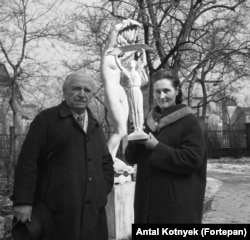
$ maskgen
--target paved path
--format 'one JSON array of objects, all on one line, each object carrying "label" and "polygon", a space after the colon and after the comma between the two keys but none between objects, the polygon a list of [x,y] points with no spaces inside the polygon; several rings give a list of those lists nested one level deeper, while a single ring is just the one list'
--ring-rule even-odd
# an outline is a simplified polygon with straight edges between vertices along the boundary
[{"label": "paved path", "polygon": [[236,173],[218,172],[209,171],[207,176],[221,181],[219,189],[215,195],[212,202],[210,208],[204,215],[203,219],[203,223],[250,223],[250,172],[247,171],[243,174]]}]

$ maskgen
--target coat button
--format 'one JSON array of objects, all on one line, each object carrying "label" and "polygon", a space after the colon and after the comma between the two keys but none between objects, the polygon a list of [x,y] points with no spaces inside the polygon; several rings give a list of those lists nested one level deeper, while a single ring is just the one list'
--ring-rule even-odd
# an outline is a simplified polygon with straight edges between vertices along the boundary
[{"label": "coat button", "polygon": [[86,203],[89,204],[91,200],[90,197],[87,197],[86,199]]},{"label": "coat button", "polygon": [[94,179],[91,177],[89,177],[88,180],[90,182]]},{"label": "coat button", "polygon": [[91,160],[91,158],[88,158],[88,162],[92,161]]},{"label": "coat button", "polygon": [[89,138],[87,136],[86,141],[87,142],[89,142]]}]

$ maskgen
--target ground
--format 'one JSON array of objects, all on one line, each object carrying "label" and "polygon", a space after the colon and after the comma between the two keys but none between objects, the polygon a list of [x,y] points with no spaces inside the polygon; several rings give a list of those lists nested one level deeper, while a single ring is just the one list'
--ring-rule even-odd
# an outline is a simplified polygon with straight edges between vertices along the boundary
[{"label": "ground", "polygon": [[227,158],[223,158],[218,160],[208,160],[208,172],[206,197],[203,220],[203,223],[250,223],[250,200],[249,202],[250,194],[250,158],[233,159]]},{"label": "ground", "polygon": [[[204,211],[203,219],[203,223],[249,223],[250,221],[250,170],[250,158],[233,159],[227,158],[220,158],[222,159],[208,161],[207,182]],[[0,239],[11,239],[10,234],[10,230],[12,218],[11,211],[12,208],[10,199],[0,199]]]}]

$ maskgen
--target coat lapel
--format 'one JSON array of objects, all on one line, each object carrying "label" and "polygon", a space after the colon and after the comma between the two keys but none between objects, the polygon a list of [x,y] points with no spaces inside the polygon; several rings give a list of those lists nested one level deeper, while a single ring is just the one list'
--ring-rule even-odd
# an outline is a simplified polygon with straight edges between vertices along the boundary
[{"label": "coat lapel", "polygon": [[88,116],[88,123],[87,134],[88,134],[92,131],[95,126],[100,126],[98,122],[94,117],[91,111],[89,111],[91,110],[87,108]]},{"label": "coat lapel", "polygon": [[66,103],[66,101],[63,101],[59,106],[59,115],[63,118],[68,117],[68,116],[73,114],[71,113],[70,109]]}]

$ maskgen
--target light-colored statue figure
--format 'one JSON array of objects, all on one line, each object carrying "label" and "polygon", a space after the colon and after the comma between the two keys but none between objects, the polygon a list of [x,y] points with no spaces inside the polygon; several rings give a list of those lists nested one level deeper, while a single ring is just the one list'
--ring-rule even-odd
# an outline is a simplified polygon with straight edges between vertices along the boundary
[{"label": "light-colored statue figure", "polygon": [[[146,59],[145,50],[142,50],[142,54],[141,57],[137,61],[133,59],[129,61],[128,67],[126,68],[122,65],[120,61],[118,56],[116,54],[116,62],[126,79],[128,84],[128,91],[127,91],[130,110],[131,112],[131,116],[134,128],[134,133],[138,134],[143,133],[144,112],[143,109],[143,97],[141,89],[142,83],[143,82],[147,82],[148,80],[147,76],[144,70],[144,66],[146,65]],[[146,137],[147,139],[147,135],[145,135]]]},{"label": "light-colored statue figure", "polygon": [[128,166],[122,161],[116,158],[116,155],[121,141],[127,134],[127,124],[129,112],[129,107],[126,93],[120,82],[121,78],[121,70],[117,63],[118,58],[123,62],[128,61],[134,57],[135,52],[144,48],[145,49],[150,48],[144,44],[136,44],[139,30],[142,26],[138,22],[130,19],[127,19],[115,25],[110,34],[101,59],[101,76],[104,86],[104,90],[105,104],[108,110],[108,113],[114,126],[115,131],[108,141],[108,146],[114,160],[114,166],[116,173],[130,172],[132,168]]},{"label": "light-colored statue figure", "polygon": [[[107,143],[111,154],[114,160],[114,165],[116,172],[122,172],[126,165],[126,164],[116,158],[116,155],[121,141],[123,137],[127,136],[127,123],[129,111],[129,107],[126,93],[124,89],[120,83],[120,76],[121,72],[119,68],[116,63],[115,56],[123,52],[117,48],[124,45],[128,45],[136,41],[137,28],[142,27],[139,23],[131,19],[127,19],[118,24],[115,25],[111,32],[107,43],[104,50],[101,63],[101,76],[104,86],[104,90],[105,104],[108,110],[109,115],[114,126],[115,130],[114,134],[110,138]],[[131,26],[130,32],[122,35],[121,31]],[[128,52],[123,56],[126,57],[132,54]]]}]

